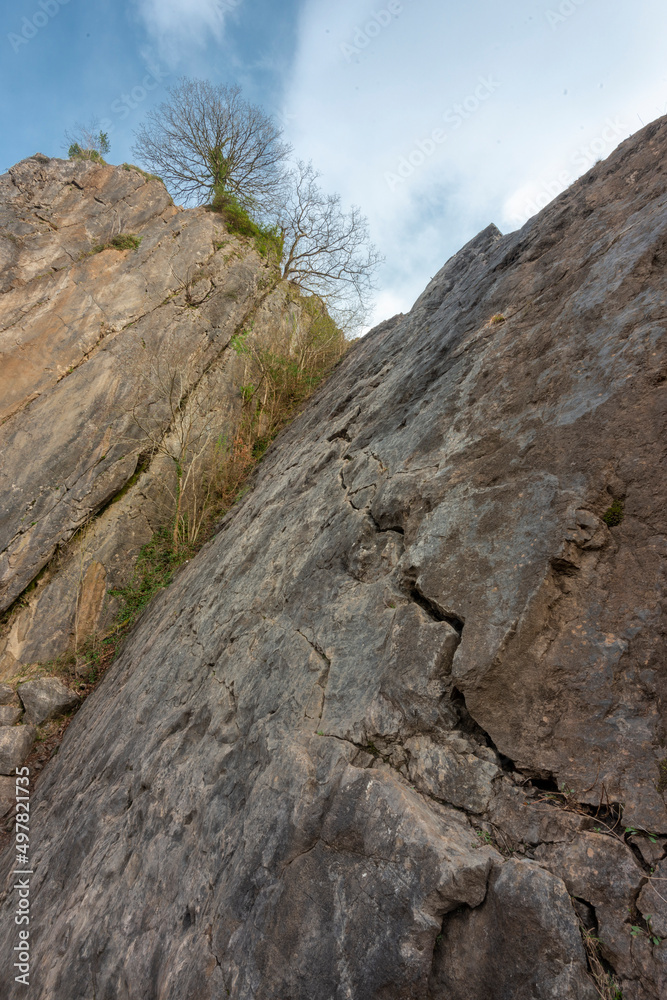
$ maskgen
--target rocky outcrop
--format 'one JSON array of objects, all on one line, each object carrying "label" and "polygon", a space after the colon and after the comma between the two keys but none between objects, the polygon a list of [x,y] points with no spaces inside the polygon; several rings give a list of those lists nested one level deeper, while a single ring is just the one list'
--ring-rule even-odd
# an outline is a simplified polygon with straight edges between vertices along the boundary
[{"label": "rocky outcrop", "polygon": [[[56,160],[37,155],[21,162],[0,178],[0,349],[4,358],[0,370],[0,612],[12,608],[0,631],[0,678],[11,681],[25,665],[48,661],[105,629],[114,614],[114,602],[104,596],[127,583],[139,550],[172,515],[163,486],[175,474],[158,445],[178,431],[173,422],[193,407],[211,438],[232,436],[240,414],[243,361],[228,347],[233,334],[248,328],[251,343],[284,350],[304,321],[300,303],[248,241],[228,234],[219,216],[204,209],[176,209],[162,183],[134,169]],[[170,379],[179,385],[171,397],[165,388]]]},{"label": "rocky outcrop", "polygon": [[[491,225],[443,267],[409,314],[380,325],[358,344],[263,461],[254,492],[226,516],[217,534],[151,607],[102,683],[76,715],[32,802],[34,998],[129,997],[325,1000],[494,1000],[560,997],[591,999],[613,981],[625,1000],[659,1000],[667,985],[659,890],[667,828],[665,742],[666,389],[667,119],[634,136],[518,232],[504,237]],[[10,980],[12,935],[0,939],[2,993],[21,996]],[[3,919],[10,927],[12,855],[5,858]]]}]

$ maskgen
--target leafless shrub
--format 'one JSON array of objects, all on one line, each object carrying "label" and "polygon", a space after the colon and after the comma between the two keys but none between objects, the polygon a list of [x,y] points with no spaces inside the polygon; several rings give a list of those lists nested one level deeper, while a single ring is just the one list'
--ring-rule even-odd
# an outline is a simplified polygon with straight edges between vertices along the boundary
[{"label": "leafless shrub", "polygon": [[287,177],[277,215],[278,226],[283,236],[284,245],[282,276],[303,290],[324,300],[330,313],[343,328],[349,329],[362,323],[367,313],[374,274],[383,258],[370,241],[367,220],[355,205],[347,213],[342,209],[340,195],[324,193],[317,183],[319,174],[311,164],[300,160]]}]

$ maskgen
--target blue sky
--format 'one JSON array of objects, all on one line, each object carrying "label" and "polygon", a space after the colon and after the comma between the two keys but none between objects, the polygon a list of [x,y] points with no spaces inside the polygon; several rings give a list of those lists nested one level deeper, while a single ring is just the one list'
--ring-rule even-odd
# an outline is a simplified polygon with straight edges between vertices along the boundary
[{"label": "blue sky", "polygon": [[492,220],[504,233],[512,230],[631,133],[667,111],[667,5],[654,0],[631,4],[614,0],[477,0],[464,4],[440,0],[282,0],[30,0],[5,1],[0,12],[0,169],[36,151],[63,156],[64,131],[97,115],[111,131],[110,163],[131,160],[132,133],[151,104],[164,98],[165,88],[182,74],[241,84],[246,97],[278,115],[298,156],[315,161],[326,189],[340,192],[345,203],[358,203],[369,218],[373,239],[388,259],[379,276],[374,321],[407,309],[445,260]]}]

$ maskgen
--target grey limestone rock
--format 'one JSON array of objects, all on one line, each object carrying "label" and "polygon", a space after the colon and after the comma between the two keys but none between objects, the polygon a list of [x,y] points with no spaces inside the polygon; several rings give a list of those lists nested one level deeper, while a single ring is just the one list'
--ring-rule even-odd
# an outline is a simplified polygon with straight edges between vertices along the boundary
[{"label": "grey limestone rock", "polygon": [[22,709],[20,704],[10,704],[6,705],[0,705],[0,726],[11,726],[18,722],[22,714]]},{"label": "grey limestone rock", "polygon": [[17,691],[25,709],[25,716],[27,722],[37,725],[74,708],[80,703],[80,698],[58,679],[54,677],[44,677],[18,684]]},{"label": "grey limestone rock", "polygon": [[0,726],[0,775],[10,776],[14,774],[16,768],[22,765],[27,757],[34,742],[35,730],[32,725],[20,725],[18,726]]},{"label": "grey limestone rock", "polygon": [[506,1000],[551,1000],[556,997],[571,1000],[594,1000],[598,995],[587,973],[586,959],[575,912],[563,882],[529,862],[511,860],[493,871],[486,900],[479,908],[463,907],[444,921],[441,939],[437,942],[429,996],[438,1000]]},{"label": "grey limestone rock", "polygon": [[17,703],[18,700],[14,690],[10,685],[4,683],[0,683],[0,706],[11,705]]},{"label": "grey limestone rock", "polygon": [[7,776],[0,776],[0,819],[7,815],[11,811],[15,804],[16,798],[16,787],[14,778]]}]

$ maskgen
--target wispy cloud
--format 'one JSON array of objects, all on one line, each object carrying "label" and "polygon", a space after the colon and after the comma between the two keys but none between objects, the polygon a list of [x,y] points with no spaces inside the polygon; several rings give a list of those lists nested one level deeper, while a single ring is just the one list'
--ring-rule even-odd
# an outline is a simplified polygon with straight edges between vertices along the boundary
[{"label": "wispy cloud", "polygon": [[226,16],[242,4],[242,0],[136,0],[139,15],[158,50],[161,58],[175,65],[193,47],[203,47],[213,39],[219,41],[222,37]]},{"label": "wispy cloud", "polygon": [[385,319],[388,309],[406,311],[449,256],[493,220],[504,233],[516,228],[642,124],[665,111],[667,76],[659,53],[667,23],[665,0],[646,0],[627,22],[627,5],[621,0],[607,0],[602,20],[600,0],[518,0],[510,5],[488,0],[466,5],[438,0],[336,0],[303,0],[299,12],[298,46],[281,99],[290,116],[280,118],[298,154],[321,168],[323,187],[340,192],[345,203],[358,203],[369,218],[372,237],[386,257],[373,321]]}]

